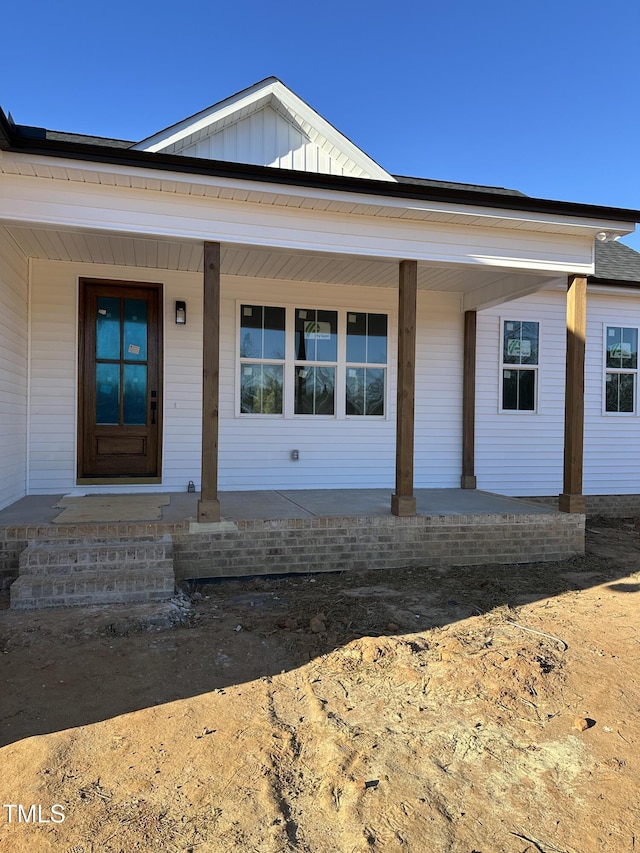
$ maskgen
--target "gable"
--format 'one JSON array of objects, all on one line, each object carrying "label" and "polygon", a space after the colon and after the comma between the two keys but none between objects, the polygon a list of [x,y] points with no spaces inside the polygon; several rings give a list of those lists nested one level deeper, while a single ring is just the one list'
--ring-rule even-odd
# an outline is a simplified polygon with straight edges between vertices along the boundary
[{"label": "gable", "polygon": [[274,77],[264,81],[217,104],[135,145],[134,149],[208,159],[336,175],[391,181],[395,179]]}]

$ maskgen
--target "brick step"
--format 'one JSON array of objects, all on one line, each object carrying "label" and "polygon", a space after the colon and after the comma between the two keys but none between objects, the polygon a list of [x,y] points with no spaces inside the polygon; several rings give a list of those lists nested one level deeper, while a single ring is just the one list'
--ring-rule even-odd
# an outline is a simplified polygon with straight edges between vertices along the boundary
[{"label": "brick step", "polygon": [[142,572],[122,571],[100,574],[94,571],[77,572],[72,575],[53,577],[38,575],[20,576],[10,587],[11,598],[10,605],[12,609],[37,609],[63,606],[94,605],[117,603],[142,603],[167,600],[173,596],[175,584],[173,570],[168,572],[164,567],[160,569],[147,569]]},{"label": "brick step", "polygon": [[98,540],[63,540],[31,542],[19,556],[19,575],[63,576],[92,570],[104,573],[116,572],[125,568],[129,570],[139,572],[149,568],[164,568],[173,571],[173,549],[172,538],[168,535],[152,539]]},{"label": "brick step", "polygon": [[167,600],[173,596],[175,586],[172,536],[167,535],[154,538],[133,538],[117,540],[72,540],[32,541],[20,555],[18,579],[10,586],[10,605],[12,609],[35,609],[61,606],[121,603],[138,603]]}]

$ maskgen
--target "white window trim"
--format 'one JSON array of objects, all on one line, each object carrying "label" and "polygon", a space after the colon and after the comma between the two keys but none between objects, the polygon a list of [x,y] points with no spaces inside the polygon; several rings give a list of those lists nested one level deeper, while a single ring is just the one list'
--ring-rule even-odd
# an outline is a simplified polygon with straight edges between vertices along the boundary
[{"label": "white window trim", "polygon": [[[279,303],[264,300],[259,302],[248,299],[243,299],[236,302],[236,313],[234,342],[235,352],[235,416],[239,418],[257,418],[273,420],[283,419],[286,415],[286,374],[288,342],[287,333],[287,313],[285,310],[285,359],[245,359],[240,356],[241,305],[259,305],[263,307],[286,307]],[[283,412],[279,414],[247,413],[241,411],[241,373],[242,365],[247,363],[256,364],[283,365]]]},{"label": "white window trim", "polygon": [[[347,420],[361,422],[389,421],[390,356],[393,312],[377,307],[343,307],[321,300],[306,299],[294,302],[282,300],[277,301],[251,298],[236,299],[234,346],[235,354],[235,396],[234,409],[236,418],[249,419],[320,421]],[[241,359],[239,341],[241,318],[241,306],[246,304],[285,308],[285,361],[274,359],[251,359],[254,363],[283,364],[283,414],[245,413],[241,411],[241,366],[247,359]],[[312,309],[337,312],[337,362],[304,362],[308,367],[327,366],[336,368],[335,393],[335,415],[320,415],[296,414],[294,394],[295,368],[302,364],[295,359],[295,311],[303,306]],[[363,364],[349,363],[348,367],[364,367],[381,368],[385,370],[384,415],[346,415],[346,351],[347,313],[381,314],[387,316],[387,362],[383,364],[371,363]]]},{"label": "white window trim", "polygon": [[[390,329],[390,312],[378,309],[346,308],[341,316],[344,328],[342,337],[343,355],[342,365],[344,373],[342,380],[342,390],[341,401],[345,420],[366,421],[387,421],[389,416],[389,362],[391,338]],[[347,340],[347,317],[349,313],[379,314],[387,316],[387,361],[383,363],[367,362],[368,363],[347,362],[346,356]],[[384,415],[346,415],[346,386],[347,372],[348,368],[362,368],[383,369],[385,373],[384,406]]]},{"label": "white window trim", "polygon": [[[516,311],[499,317],[498,367],[498,413],[504,415],[511,415],[519,417],[536,415],[540,414],[539,399],[540,371],[542,361],[543,343],[543,323],[539,318],[531,317],[515,316],[519,313]],[[538,363],[534,365],[505,365],[503,360],[504,328],[505,322],[538,323]],[[533,410],[503,409],[503,373],[504,369],[525,370],[535,370],[534,406]]]},{"label": "white window trim", "polygon": [[[637,417],[638,413],[638,367],[634,368],[607,368],[607,328],[631,329],[636,330],[639,350],[640,348],[640,327],[632,324],[626,325],[622,323],[618,320],[612,321],[603,321],[602,336],[603,345],[602,348],[602,382],[601,401],[602,415],[606,417],[623,418]],[[606,377],[608,373],[630,373],[634,374],[634,406],[632,412],[619,412],[607,411],[606,406]]]}]

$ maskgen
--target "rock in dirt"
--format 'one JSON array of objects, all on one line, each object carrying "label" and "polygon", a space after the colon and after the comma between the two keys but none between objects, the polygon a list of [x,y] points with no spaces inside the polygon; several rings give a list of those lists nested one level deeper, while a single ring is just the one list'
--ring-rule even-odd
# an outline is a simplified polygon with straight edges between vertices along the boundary
[{"label": "rock in dirt", "polygon": [[310,619],[309,626],[311,632],[316,633],[321,633],[326,631],[326,617],[324,613],[320,613]]},{"label": "rock in dirt", "polygon": [[573,724],[573,728],[581,732],[586,731],[589,727],[589,722],[586,718],[575,717]]}]

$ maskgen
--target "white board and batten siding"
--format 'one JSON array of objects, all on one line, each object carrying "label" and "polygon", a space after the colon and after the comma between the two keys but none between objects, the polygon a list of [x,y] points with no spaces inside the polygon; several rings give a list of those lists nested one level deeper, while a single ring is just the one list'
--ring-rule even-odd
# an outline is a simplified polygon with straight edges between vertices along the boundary
[{"label": "white board and batten siding", "polygon": [[[476,476],[479,489],[507,495],[557,495],[562,491],[563,471],[565,361],[566,355],[566,299],[563,290],[542,292],[479,312],[477,316],[476,427]],[[537,382],[537,407],[535,412],[501,412],[501,321],[539,322],[539,362]]]},{"label": "white board and batten siding", "polygon": [[[397,289],[268,281],[223,276],[221,308],[221,364],[219,484],[221,489],[386,488],[393,491],[395,476],[395,442]],[[77,313],[78,279],[83,276],[117,280],[163,282],[165,306],[163,484],[135,487],[145,491],[184,491],[190,479],[200,485],[202,359],[202,274],[33,260],[33,280],[31,420],[31,493],[61,493],[75,489],[76,449]],[[242,303],[389,313],[389,354],[385,418],[239,416],[237,372],[238,306]],[[418,295],[418,369],[416,415],[416,487],[453,487],[460,481],[460,407],[462,380],[462,316],[457,295],[425,292]],[[187,301],[187,326],[177,326],[174,321],[175,299]],[[109,488],[81,486],[83,491],[105,491]],[[299,450],[299,461],[290,460],[291,449]],[[118,489],[132,491],[131,485]]]},{"label": "white board and batten siding", "polygon": [[209,159],[337,175],[364,176],[363,170],[332,146],[328,148],[319,145],[272,108],[268,106],[210,135],[196,141],[170,145],[165,149],[166,153],[178,153],[182,155]]},{"label": "white board and batten siding", "polygon": [[27,258],[8,235],[5,230],[0,228],[0,509],[23,497],[27,490],[27,404],[28,382],[28,289],[29,267]]},{"label": "white board and batten siding", "polygon": [[588,291],[585,400],[584,494],[640,494],[640,406],[638,399],[640,384],[636,375],[636,411],[632,414],[605,413],[605,361],[604,357],[606,326],[640,328],[640,296],[637,291],[633,294],[620,289],[602,293]]}]

